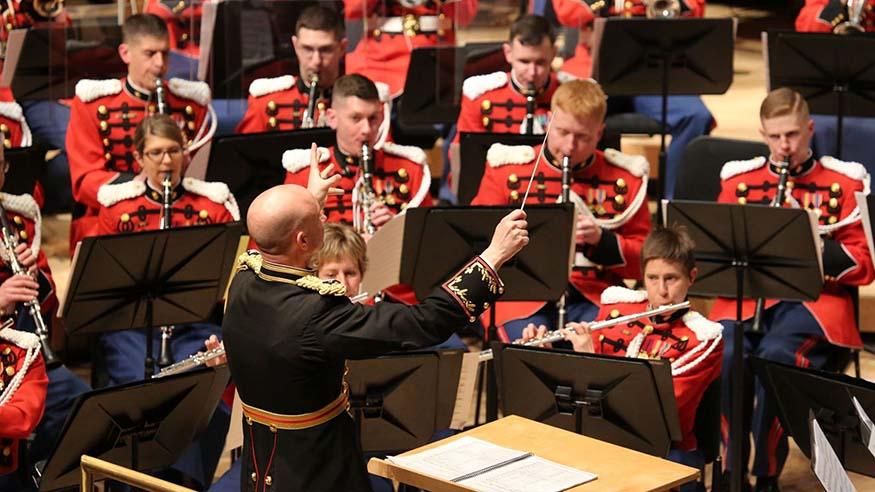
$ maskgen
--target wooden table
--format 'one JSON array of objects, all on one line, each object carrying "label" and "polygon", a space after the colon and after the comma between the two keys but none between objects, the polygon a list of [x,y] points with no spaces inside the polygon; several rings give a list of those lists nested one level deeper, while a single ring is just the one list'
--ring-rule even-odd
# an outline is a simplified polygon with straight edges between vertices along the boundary
[{"label": "wooden table", "polygon": [[[537,456],[598,475],[598,479],[569,490],[577,492],[616,491],[664,491],[698,478],[699,471],[692,468],[516,416],[509,416],[499,420],[434,443],[429,444],[403,454],[414,454],[446,443],[463,436],[471,436],[505,447],[532,452]],[[368,472],[396,481],[436,492],[457,492],[473,490],[468,488],[410,470],[384,460],[373,458],[368,464]]]}]

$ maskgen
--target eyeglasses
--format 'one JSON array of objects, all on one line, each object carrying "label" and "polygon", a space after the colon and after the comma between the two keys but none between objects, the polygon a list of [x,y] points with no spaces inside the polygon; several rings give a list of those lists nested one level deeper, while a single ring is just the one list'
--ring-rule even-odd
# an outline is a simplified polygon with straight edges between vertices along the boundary
[{"label": "eyeglasses", "polygon": [[175,159],[181,157],[183,153],[183,149],[180,147],[176,147],[171,149],[165,150],[151,150],[144,152],[145,156],[151,160],[155,162],[159,162],[163,161],[165,155],[169,155],[171,159]]}]

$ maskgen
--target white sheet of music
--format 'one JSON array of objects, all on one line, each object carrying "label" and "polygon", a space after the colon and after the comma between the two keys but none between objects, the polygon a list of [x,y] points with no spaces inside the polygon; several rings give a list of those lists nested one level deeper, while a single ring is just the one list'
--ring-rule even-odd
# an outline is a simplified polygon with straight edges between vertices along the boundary
[{"label": "white sheet of music", "polygon": [[811,461],[813,471],[827,492],[857,492],[836,454],[816,419],[811,419],[812,456]]},{"label": "white sheet of music", "polygon": [[454,407],[450,425],[450,429],[459,430],[463,430],[467,422],[476,399],[477,380],[480,367],[479,352],[467,352],[463,356]]},{"label": "white sheet of music", "polygon": [[856,397],[852,397],[852,401],[861,421],[861,437],[863,441],[872,455],[875,456],[875,425]]},{"label": "white sheet of music", "polygon": [[529,454],[528,453],[496,445],[480,439],[465,436],[444,445],[411,455],[390,457],[390,461],[407,468],[439,478],[446,480],[453,480],[459,477],[482,470]]},{"label": "white sheet of music", "polygon": [[596,479],[598,475],[562,465],[536,456],[532,456],[522,460],[459,482],[459,484],[484,492],[557,492],[569,489]]}]

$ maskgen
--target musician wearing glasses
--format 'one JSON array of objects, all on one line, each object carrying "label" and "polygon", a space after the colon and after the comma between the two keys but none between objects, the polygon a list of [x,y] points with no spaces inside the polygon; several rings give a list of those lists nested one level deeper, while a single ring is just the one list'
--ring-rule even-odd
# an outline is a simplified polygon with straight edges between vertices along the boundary
[{"label": "musician wearing glasses", "polygon": [[[73,194],[76,201],[71,228],[71,249],[82,238],[97,234],[97,215],[102,206],[98,198],[98,191],[103,184],[128,181],[140,172],[140,162],[134,156],[133,135],[138,123],[151,114],[166,111],[182,129],[189,151],[193,152],[211,140],[215,127],[214,113],[210,105],[210,90],[206,83],[177,79],[163,80],[168,68],[167,60],[169,47],[167,26],[159,17],[149,14],[138,14],[128,18],[122,28],[123,41],[119,48],[119,54],[128,67],[128,75],[121,79],[97,80],[82,80],[77,83],[76,96],[73,101],[66,146],[69,157]],[[162,82],[164,98],[163,104],[159,104],[158,79]]]},{"label": "musician wearing glasses", "polygon": [[[386,142],[379,146],[381,128],[386,120],[376,85],[364,76],[353,74],[340,77],[334,84],[331,107],[327,111],[327,120],[330,127],[335,130],[337,145],[330,148],[318,148],[320,169],[334,166],[341,178],[337,186],[344,193],[329,197],[324,209],[328,221],[352,224],[360,234],[371,234],[397,214],[410,207],[428,206],[432,203],[429,189],[431,178],[425,154],[420,148]],[[284,153],[282,163],[287,172],[285,183],[305,186],[309,177],[309,149],[294,149]]]},{"label": "musician wearing glasses", "polygon": [[[486,168],[477,194],[471,205],[520,205],[525,198],[526,203],[556,203],[562,192],[563,166],[566,156],[571,200],[578,206],[579,212],[575,237],[577,256],[566,299],[567,319],[573,321],[590,321],[598,314],[601,292],[611,285],[619,285],[623,279],[641,279],[640,252],[643,241],[650,229],[650,215],[646,205],[647,174],[650,166],[643,157],[626,155],[612,149],[602,152],[596,148],[604,127],[606,96],[596,82],[575,79],[560,86],[553,95],[551,131],[546,137],[546,144],[533,147],[494,144],[487,153]],[[520,338],[523,327],[530,324],[554,326],[559,315],[555,303],[499,303],[496,317],[510,339]]]},{"label": "musician wearing glasses", "polygon": [[[754,300],[744,301],[745,347],[734,347],[732,343],[736,311],[736,299],[717,298],[709,317],[724,324],[727,344],[724,356],[725,367],[730,367],[734,350],[743,350],[744,354],[806,368],[842,371],[850,359],[850,349],[862,349],[850,287],[871,284],[875,274],[854,193],[870,189],[870,176],[861,164],[843,161],[827,156],[816,157],[809,146],[815,126],[810,117],[807,103],[799,93],[787,88],[770,91],[760,108],[761,135],[769,149],[769,155],[725,163],[720,174],[722,184],[718,202],[743,204],[774,204],[781,174],[785,176],[786,186],[781,206],[807,209],[815,214],[823,248],[824,289],[817,300],[805,303],[765,300],[758,330],[751,327],[756,309]],[[752,426],[755,449],[752,474],[757,477],[756,490],[778,490],[777,482],[788,453],[787,435],[778,418],[777,404],[757,381],[745,395],[745,413],[752,412],[752,420],[745,420],[745,442]],[[731,386],[730,371],[725,369],[723,377],[723,415],[727,422],[731,422]],[[746,448],[742,463],[747,463],[750,450]],[[730,470],[736,464],[726,461]]]},{"label": "musician wearing glasses", "polygon": [[[689,309],[681,309],[667,315],[645,318],[595,331],[590,330],[588,323],[572,323],[566,337],[572,344],[575,351],[644,359],[662,359],[671,361],[671,368],[683,439],[673,444],[668,458],[701,469],[705,462],[698,452],[694,427],[697,409],[705,391],[720,375],[723,345],[722,326]],[[669,227],[655,230],[647,237],[641,250],[641,259],[645,291],[635,291],[620,287],[609,287],[601,295],[602,308],[596,320],[606,320],[686,301],[689,288],[694,283],[697,273],[694,256],[694,244],[685,229],[680,227]],[[527,340],[544,335],[548,329],[544,326],[529,325],[523,332],[523,339]],[[695,490],[696,483],[681,488],[681,490]]]},{"label": "musician wearing glasses", "polygon": [[330,103],[332,86],[341,73],[340,63],[346,51],[347,42],[343,18],[333,9],[320,5],[313,5],[303,10],[296,21],[294,34],[291,39],[299,65],[299,76],[285,75],[277,77],[257,79],[250,84],[247,111],[237,127],[237,133],[252,133],[276,130],[289,130],[327,126],[326,111]]}]

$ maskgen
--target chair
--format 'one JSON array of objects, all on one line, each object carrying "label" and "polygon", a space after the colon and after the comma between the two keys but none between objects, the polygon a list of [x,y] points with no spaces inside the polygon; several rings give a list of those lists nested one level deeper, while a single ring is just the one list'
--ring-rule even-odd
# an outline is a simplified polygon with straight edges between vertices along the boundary
[{"label": "chair", "polygon": [[[719,484],[722,471],[722,463],[720,455],[721,438],[720,434],[721,396],[721,381],[718,376],[706,389],[696,411],[694,430],[697,442],[697,448],[704,458],[705,466],[712,463],[712,470],[711,491],[719,490]],[[704,483],[705,477],[704,468],[701,472],[700,483]]]}]

